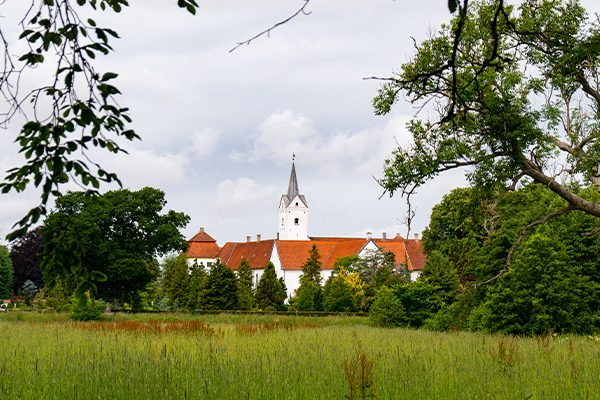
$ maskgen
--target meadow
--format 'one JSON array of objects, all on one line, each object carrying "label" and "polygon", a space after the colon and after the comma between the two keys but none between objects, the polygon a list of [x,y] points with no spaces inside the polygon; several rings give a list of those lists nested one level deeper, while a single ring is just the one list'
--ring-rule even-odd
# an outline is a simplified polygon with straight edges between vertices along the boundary
[{"label": "meadow", "polygon": [[115,315],[98,322],[80,323],[69,321],[65,315],[8,312],[0,315],[0,399],[345,399],[377,398],[385,399],[600,399],[600,337],[553,337],[523,338],[462,332],[439,333],[408,329],[385,329],[368,326],[366,319],[357,317],[313,317],[234,315]]}]

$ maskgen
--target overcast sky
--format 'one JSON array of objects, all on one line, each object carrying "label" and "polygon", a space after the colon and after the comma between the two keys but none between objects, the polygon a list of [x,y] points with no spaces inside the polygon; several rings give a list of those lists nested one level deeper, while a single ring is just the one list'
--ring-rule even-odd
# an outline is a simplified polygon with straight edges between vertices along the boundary
[{"label": "overcast sky", "polygon": [[[120,175],[125,187],[135,190],[148,185],[164,190],[169,208],[189,214],[192,220],[184,232],[189,239],[202,225],[221,245],[227,241],[243,241],[247,235],[262,234],[263,238],[275,238],[277,226],[277,208],[281,194],[287,190],[292,156],[295,152],[299,187],[309,203],[309,236],[363,236],[368,230],[379,236],[382,232],[406,234],[404,201],[398,197],[378,199],[383,192],[373,178],[382,176],[383,162],[397,142],[408,142],[405,124],[417,111],[409,103],[400,101],[388,116],[374,116],[371,103],[379,84],[363,77],[389,75],[413,54],[411,36],[420,41],[449,17],[445,0],[369,0],[313,0],[308,7],[311,15],[301,16],[247,46],[228,52],[236,43],[289,16],[301,5],[302,0],[204,0],[196,17],[176,7],[175,1],[135,0],[120,14],[95,17],[100,25],[114,27],[123,38],[114,43],[115,53],[98,61],[99,69],[119,72],[117,84],[124,94],[118,102],[131,108],[134,128],[143,140],[128,144],[129,156],[95,156]],[[454,173],[432,182],[419,192],[413,231],[420,232],[427,225],[432,206],[456,186],[465,185],[461,174]],[[39,192],[29,191],[23,194],[0,195],[0,236],[5,237],[14,222],[36,203]],[[17,124],[0,132],[0,171],[18,165],[17,147],[12,142],[19,130]],[[2,30],[17,32],[11,25],[24,1],[11,0],[0,8]],[[598,10],[600,6],[591,0],[583,3]],[[39,68],[37,78],[44,75],[44,68]]]}]

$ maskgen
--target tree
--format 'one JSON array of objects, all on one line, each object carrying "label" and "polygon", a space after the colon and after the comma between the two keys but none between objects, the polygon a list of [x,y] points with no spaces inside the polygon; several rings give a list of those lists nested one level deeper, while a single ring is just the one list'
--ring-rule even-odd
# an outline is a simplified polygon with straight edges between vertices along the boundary
[{"label": "tree", "polygon": [[486,238],[488,233],[492,232],[496,224],[497,216],[494,210],[496,200],[484,198],[471,188],[456,188],[443,197],[442,201],[433,207],[429,223],[423,233],[422,242],[424,251],[428,254],[438,252],[449,259],[461,277],[467,280],[471,277],[465,276],[465,269],[472,264],[472,258]]},{"label": "tree", "polygon": [[310,281],[320,285],[322,281],[321,272],[322,267],[321,258],[317,247],[314,243],[309,251],[309,255],[302,267],[302,274],[300,277],[300,283],[306,282]]},{"label": "tree", "polygon": [[437,288],[426,282],[419,280],[415,282],[409,282],[396,285],[392,288],[396,297],[402,306],[407,318],[409,325],[415,327],[421,327],[428,320],[434,317],[442,308],[444,304],[437,294]]},{"label": "tree", "polygon": [[550,332],[563,333],[594,333],[600,330],[600,317],[598,313],[598,299],[600,295],[600,286],[581,273],[580,268],[569,263],[566,247],[561,241],[547,234],[535,233],[527,241],[516,256],[512,268],[500,278],[498,284],[491,288],[487,300],[471,314],[471,328],[489,331],[523,335],[537,335]]},{"label": "tree", "polygon": [[[11,239],[24,235],[30,225],[36,223],[47,211],[46,206],[51,196],[59,196],[65,184],[71,181],[94,192],[99,188],[100,182],[120,182],[117,176],[90,159],[89,148],[96,147],[115,153],[126,152],[119,143],[122,139],[131,141],[140,138],[130,126],[129,109],[120,105],[116,99],[120,92],[113,82],[118,75],[113,72],[100,72],[95,67],[96,56],[110,54],[112,40],[120,36],[112,29],[99,26],[93,18],[81,18],[79,11],[85,14],[109,10],[118,13],[130,3],[126,0],[32,0],[25,15],[17,20],[22,28],[18,38],[26,50],[15,59],[14,51],[8,47],[12,39],[5,36],[6,32],[0,30],[4,52],[4,65],[0,87],[0,91],[7,104],[7,111],[2,114],[0,124],[5,125],[22,115],[26,115],[20,133],[16,139],[26,160],[23,165],[12,168],[0,184],[0,191],[5,194],[11,191],[22,192],[28,186],[41,187],[40,204],[31,210],[16,224],[20,227],[7,236]],[[40,70],[52,70],[46,84],[26,93],[19,92],[19,82],[42,65],[49,66]],[[194,15],[198,7],[196,0],[178,0],[178,5]]]},{"label": "tree", "polygon": [[372,324],[376,326],[389,327],[399,326],[405,323],[407,319],[402,304],[394,294],[393,290],[385,286],[380,288],[370,309],[369,314],[369,318]]},{"label": "tree", "polygon": [[200,308],[206,295],[206,288],[208,275],[203,265],[199,265],[195,260],[190,269],[187,305],[188,309],[196,309]]},{"label": "tree", "polygon": [[290,308],[300,311],[323,311],[323,287],[312,281],[307,281],[302,283],[301,283],[295,293],[294,297],[290,299]]},{"label": "tree", "polygon": [[300,285],[296,291],[294,297],[290,301],[291,306],[300,311],[319,311],[323,310],[323,294],[321,284],[322,280],[321,273],[321,264],[320,255],[317,246],[313,244],[312,248],[309,252],[309,256],[301,268],[303,273],[300,277]]},{"label": "tree", "polygon": [[396,273],[395,262],[395,256],[393,252],[383,252],[379,250],[369,250],[364,256],[358,257],[356,261],[349,265],[346,270],[350,272],[356,272],[360,275],[361,280],[368,284],[372,284],[376,277],[379,282],[378,287],[386,283],[380,281],[386,279]]},{"label": "tree", "polygon": [[12,244],[10,254],[13,265],[14,273],[13,292],[18,293],[24,283],[28,280],[32,281],[39,289],[43,288],[43,278],[40,266],[41,262],[41,255],[43,248],[43,241],[42,228],[39,227],[30,231],[24,236],[18,239]]},{"label": "tree", "polygon": [[436,251],[431,253],[428,257],[427,261],[419,278],[422,281],[431,285],[436,288],[436,296],[445,304],[449,304],[453,302],[458,294],[460,289],[460,282],[458,274],[454,266],[446,256]]},{"label": "tree", "polygon": [[[525,229],[548,213],[561,208],[565,201],[543,185],[531,184],[517,190],[497,193],[494,200],[485,199],[471,209],[480,209],[482,204],[486,205],[490,218],[480,219],[462,232],[462,237],[472,236],[472,230],[478,233],[477,245],[472,248],[464,266],[464,273],[467,277],[457,295],[453,295],[456,281],[450,260],[441,250],[456,247],[447,245],[461,240],[452,228],[449,235],[439,235],[452,223],[430,225],[430,248],[441,249],[430,252],[424,271],[417,283],[426,285],[431,291],[417,291],[418,286],[397,292],[410,316],[417,310],[437,313],[433,317],[423,314],[425,326],[434,329],[477,329],[532,334],[546,330],[576,332],[587,332],[593,324],[590,317],[600,306],[594,287],[600,284],[600,256],[597,236],[589,234],[598,228],[599,219],[580,211],[562,215],[537,226],[534,236],[524,240],[520,248],[513,247]],[[468,218],[469,213],[455,210],[465,203],[458,201],[455,207],[436,207],[438,221],[454,221],[457,214]],[[558,294],[568,284],[581,298],[562,301],[548,301],[548,293]],[[572,188],[580,196],[592,199],[599,194],[592,188]],[[559,322],[551,315],[558,315],[570,312],[573,319],[568,323]],[[546,315],[549,328],[544,328],[532,314]],[[544,250],[541,242],[546,243],[552,250]],[[542,309],[536,311],[534,304],[543,305]],[[537,245],[533,246],[530,240],[535,237]],[[508,258],[514,260],[507,266]],[[577,307],[573,312],[571,306]]]},{"label": "tree", "polygon": [[[163,265],[163,271],[162,288],[168,299],[167,303],[172,309],[187,308],[190,301],[190,276],[188,270],[187,257],[183,254],[176,256],[170,256],[165,259]],[[198,300],[196,299],[192,308],[197,305]]]},{"label": "tree", "polygon": [[243,257],[237,269],[238,283],[238,308],[241,310],[251,310],[254,305],[253,280],[253,275],[251,266],[248,261]]},{"label": "tree", "polygon": [[162,191],[147,187],[138,191],[120,190],[108,192],[102,195],[94,196],[81,192],[70,193],[57,199],[56,210],[47,218],[43,231],[45,239],[42,264],[45,283],[52,286],[59,277],[65,282],[74,279],[76,296],[81,299],[87,291],[108,301],[135,303],[139,298],[139,292],[157,277],[159,270],[156,257],[173,251],[186,249],[187,243],[179,231],[189,220],[189,216],[171,210],[161,215],[166,202]]},{"label": "tree", "polygon": [[12,288],[13,280],[13,274],[12,263],[10,258],[8,249],[4,246],[0,245],[0,298],[5,299],[11,298],[13,294]]},{"label": "tree", "polygon": [[564,206],[543,216],[538,223],[577,209],[600,218],[600,201],[579,196],[568,182],[579,181],[584,185],[600,186],[600,134],[595,128],[599,118],[596,110],[600,105],[600,91],[597,66],[600,59],[597,27],[577,1],[547,0],[526,0],[517,7],[505,7],[502,1],[482,1],[469,4],[470,13],[466,14],[466,0],[455,20],[418,46],[416,56],[383,85],[374,101],[375,111],[380,114],[388,113],[400,93],[405,93],[411,102],[425,105],[433,99],[436,104],[437,118],[429,120],[414,120],[407,126],[413,137],[413,144],[408,148],[397,148],[388,160],[380,183],[391,196],[397,191],[409,199],[421,185],[443,172],[458,168],[470,167],[469,179],[476,188],[514,187],[525,178],[544,185],[564,200]]},{"label": "tree", "polygon": [[260,279],[256,289],[256,294],[255,298],[257,307],[262,310],[282,310],[284,307],[284,303],[286,296],[284,289],[277,277],[274,266],[270,261],[266,267]]},{"label": "tree", "polygon": [[357,300],[353,290],[345,281],[343,277],[338,275],[331,275],[324,286],[323,291],[323,307],[324,311],[333,312],[351,312],[357,310]]},{"label": "tree", "polygon": [[232,310],[237,309],[238,299],[238,283],[235,273],[228,267],[218,260],[211,268],[207,277],[205,286],[204,295],[199,306],[203,309],[212,310]]}]

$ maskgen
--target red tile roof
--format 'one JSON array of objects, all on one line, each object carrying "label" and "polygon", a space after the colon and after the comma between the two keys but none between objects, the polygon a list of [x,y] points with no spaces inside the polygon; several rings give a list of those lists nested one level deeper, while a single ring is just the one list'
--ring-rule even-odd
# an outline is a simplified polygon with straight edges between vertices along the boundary
[{"label": "red tile roof", "polygon": [[277,248],[283,269],[288,270],[301,270],[304,263],[307,259],[313,244],[317,246],[321,259],[323,270],[332,270],[335,262],[339,257],[348,256],[357,254],[367,242],[367,239],[347,238],[311,238],[311,241],[291,241],[277,240]]},{"label": "red tile roof", "polygon": [[426,263],[426,257],[423,251],[422,246],[422,241],[415,239],[406,240],[406,250],[408,261],[408,271],[421,271]]},{"label": "red tile roof", "polygon": [[392,239],[373,239],[376,245],[380,248],[385,252],[390,252],[394,253],[395,257],[395,266],[406,265],[408,264],[407,260],[405,242],[404,238],[396,238]]},{"label": "red tile roof", "polygon": [[206,233],[203,228],[200,228],[199,232],[188,241],[188,249],[186,253],[188,258],[215,258],[218,256],[220,249],[216,242],[216,240]]},{"label": "red tile roof", "polygon": [[208,234],[201,228],[199,232],[193,237],[187,242],[215,242],[217,241]]},{"label": "red tile roof", "polygon": [[229,242],[224,245],[219,255],[221,262],[235,271],[244,257],[250,264],[253,269],[264,269],[272,257],[271,256],[275,240],[263,240],[256,242]]},{"label": "red tile roof", "polygon": [[220,249],[216,242],[188,242],[188,249],[186,253],[187,257],[192,258],[216,258],[220,251]]},{"label": "red tile roof", "polygon": [[[264,240],[256,242],[228,242],[221,249],[213,238],[201,229],[189,242],[187,256],[191,258],[220,258],[221,262],[233,269],[237,269],[243,257],[250,263],[252,269],[263,269],[271,259],[274,246],[276,242],[279,257],[284,270],[301,270],[302,266],[307,259],[314,243],[319,251],[323,270],[332,270],[336,260],[341,257],[357,255],[368,242],[367,238],[335,237],[312,237],[307,241],[273,240]],[[373,238],[374,243],[384,251],[395,253],[396,266],[405,265],[409,271],[421,271],[426,261],[420,240],[407,240],[398,236],[390,239]]]}]

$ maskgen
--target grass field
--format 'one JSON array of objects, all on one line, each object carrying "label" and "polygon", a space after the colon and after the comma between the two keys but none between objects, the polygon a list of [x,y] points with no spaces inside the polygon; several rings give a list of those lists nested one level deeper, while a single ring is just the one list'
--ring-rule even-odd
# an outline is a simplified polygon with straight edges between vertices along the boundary
[{"label": "grass field", "polygon": [[318,318],[275,316],[215,315],[203,316],[179,315],[118,315],[96,323],[73,323],[60,314],[6,313],[0,316],[0,399],[362,399],[361,390],[382,399],[600,399],[600,339],[591,337],[562,337],[520,338],[464,333],[437,333],[406,329],[381,329],[367,326],[364,318]]}]

